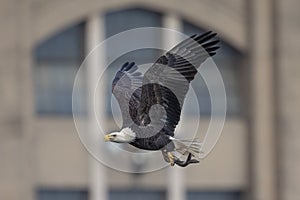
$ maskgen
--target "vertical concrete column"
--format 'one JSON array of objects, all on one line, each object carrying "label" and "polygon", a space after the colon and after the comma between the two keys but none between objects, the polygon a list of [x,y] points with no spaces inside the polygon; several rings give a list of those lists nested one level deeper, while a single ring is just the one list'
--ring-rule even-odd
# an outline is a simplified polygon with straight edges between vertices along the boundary
[{"label": "vertical concrete column", "polygon": [[[184,170],[176,166],[172,167],[169,167],[168,170],[167,174],[168,178],[167,183],[168,186],[167,191],[167,199],[170,200],[184,200],[186,191],[185,190],[184,174]],[[177,16],[172,13],[170,13],[164,16],[163,23],[164,27],[167,28],[178,31],[181,31],[181,23]],[[169,34],[163,35],[163,40],[165,44],[166,47],[174,46],[179,42],[179,38],[177,38],[176,34],[171,34],[167,33]]]},{"label": "vertical concrete column", "polygon": [[[96,91],[95,85],[98,80],[98,76],[102,70],[100,66],[104,66],[104,49],[98,50],[93,54],[98,54],[90,57],[88,69],[87,74],[87,81],[89,94],[88,97],[88,101],[89,125],[90,131],[98,131],[97,124],[95,117],[95,112],[100,113],[105,113],[104,104],[105,106],[105,93],[104,88],[99,87]],[[107,183],[105,171],[105,167],[96,160],[90,156],[89,161],[89,194],[90,200],[103,200],[107,199]],[[93,49],[105,38],[104,27],[104,22],[103,18],[98,13],[94,13],[89,16],[87,20],[86,31],[86,52],[87,54]],[[94,91],[100,92],[99,96],[104,98],[100,98],[99,106],[96,111],[94,107]],[[97,116],[104,118],[98,120],[105,120],[103,114]],[[99,149],[100,152],[100,146]]]},{"label": "vertical concrete column", "polygon": [[22,134],[20,138],[20,155],[19,166],[14,166],[20,169],[19,193],[21,198],[25,200],[30,200],[34,198],[36,190],[35,185],[35,175],[34,173],[36,164],[34,155],[35,151],[33,143],[33,137],[34,109],[33,74],[33,65],[34,65],[32,52],[33,48],[32,43],[33,39],[32,34],[31,13],[30,0],[25,0],[14,6],[18,7],[18,13],[15,14],[18,19],[17,28],[17,33],[15,33],[17,44],[15,47],[16,55],[16,62],[19,74],[16,73],[17,80],[19,79],[18,87],[19,105],[19,110],[21,117],[20,131]]},{"label": "vertical concrete column", "polygon": [[275,156],[275,138],[276,136],[274,132],[274,96],[273,92],[274,88],[272,55],[272,0],[254,0],[248,3],[250,7],[249,11],[250,23],[249,29],[250,43],[250,63],[251,89],[252,87],[251,96],[252,100],[251,119],[252,126],[251,139],[252,137],[251,146],[252,166],[251,166],[253,198],[255,200],[275,200],[277,196],[276,193],[276,184],[275,171],[276,167]]},{"label": "vertical concrete column", "polygon": [[278,174],[280,181],[278,181],[280,188],[280,199],[285,200],[298,200],[300,196],[299,184],[300,186],[300,159],[299,155],[300,149],[300,135],[299,133],[300,125],[299,121],[300,117],[300,108],[299,104],[300,100],[300,92],[299,88],[300,82],[300,68],[299,64],[300,40],[300,26],[299,15],[300,1],[294,0],[289,0],[281,1],[277,0],[275,5],[276,13],[276,45],[277,43],[276,56],[277,71],[276,78],[277,86],[276,90],[278,99],[277,103],[278,109],[277,122],[276,126],[278,135],[279,162],[279,170]]}]

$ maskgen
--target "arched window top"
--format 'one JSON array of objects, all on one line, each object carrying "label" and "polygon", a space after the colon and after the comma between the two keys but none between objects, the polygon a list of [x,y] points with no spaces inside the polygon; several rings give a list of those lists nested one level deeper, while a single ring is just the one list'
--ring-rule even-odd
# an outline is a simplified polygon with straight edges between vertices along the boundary
[{"label": "arched window top", "polygon": [[34,52],[35,58],[39,60],[54,59],[52,60],[61,59],[77,59],[81,57],[83,57],[84,43],[84,23],[81,23],[70,27],[68,27],[61,31],[48,38],[36,46]]},{"label": "arched window top", "polygon": [[131,8],[129,9],[112,11],[106,13],[105,17],[106,31],[105,29],[106,37],[107,37],[111,36],[120,32],[135,28],[146,27],[162,27],[162,14],[149,10],[141,8]]},{"label": "arched window top", "polygon": [[62,31],[54,35],[38,45],[34,50],[35,64],[33,72],[34,74],[35,112],[42,115],[54,115],[71,115],[72,111],[72,89],[76,73],[84,57],[84,24],[82,23],[65,29]]}]

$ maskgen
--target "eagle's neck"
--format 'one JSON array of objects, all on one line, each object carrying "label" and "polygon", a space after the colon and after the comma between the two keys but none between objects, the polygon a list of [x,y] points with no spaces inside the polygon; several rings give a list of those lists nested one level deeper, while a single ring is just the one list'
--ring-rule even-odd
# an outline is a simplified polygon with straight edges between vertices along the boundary
[{"label": "eagle's neck", "polygon": [[124,128],[119,132],[122,134],[122,135],[124,143],[125,142],[129,143],[134,141],[136,137],[136,135],[132,129],[128,127]]}]

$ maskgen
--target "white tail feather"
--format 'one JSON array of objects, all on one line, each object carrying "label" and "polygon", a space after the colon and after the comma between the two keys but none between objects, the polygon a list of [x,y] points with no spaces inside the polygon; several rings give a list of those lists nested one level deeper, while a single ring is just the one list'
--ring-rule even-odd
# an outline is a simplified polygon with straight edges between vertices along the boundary
[{"label": "white tail feather", "polygon": [[177,152],[185,156],[186,156],[190,153],[198,160],[200,161],[200,155],[201,147],[202,143],[200,142],[198,138],[193,139],[189,140],[185,139],[178,139],[171,137],[170,139],[174,142],[176,149]]}]

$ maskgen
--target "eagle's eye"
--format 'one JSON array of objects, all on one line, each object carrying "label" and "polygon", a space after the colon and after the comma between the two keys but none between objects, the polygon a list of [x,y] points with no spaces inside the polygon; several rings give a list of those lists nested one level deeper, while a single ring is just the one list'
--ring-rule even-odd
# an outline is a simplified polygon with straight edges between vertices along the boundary
[{"label": "eagle's eye", "polygon": [[118,135],[116,134],[111,134],[112,137],[116,137]]}]

